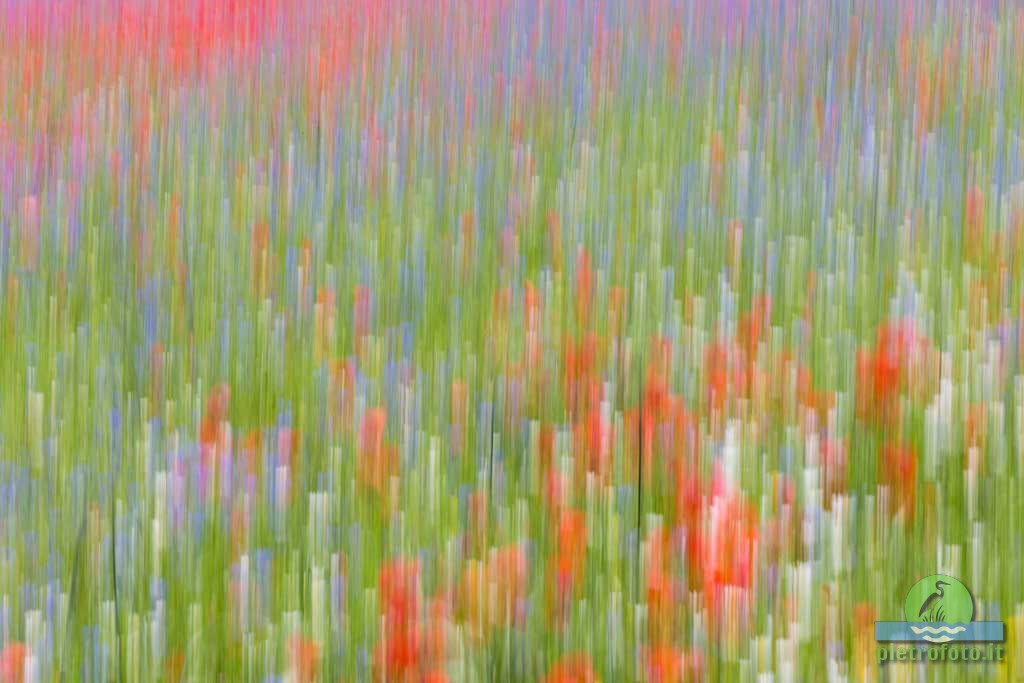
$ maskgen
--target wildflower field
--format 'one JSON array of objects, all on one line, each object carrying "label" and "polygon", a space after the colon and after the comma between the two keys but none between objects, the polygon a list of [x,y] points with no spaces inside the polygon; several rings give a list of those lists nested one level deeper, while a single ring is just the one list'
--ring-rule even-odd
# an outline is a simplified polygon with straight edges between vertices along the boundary
[{"label": "wildflower field", "polygon": [[[1024,5],[1005,0],[227,0],[0,0],[0,683],[55,681],[327,681],[608,683],[612,682],[1024,681]],[[970,587],[976,620],[1005,624],[1002,661],[880,661],[875,621],[901,621],[912,585],[938,573]]]}]

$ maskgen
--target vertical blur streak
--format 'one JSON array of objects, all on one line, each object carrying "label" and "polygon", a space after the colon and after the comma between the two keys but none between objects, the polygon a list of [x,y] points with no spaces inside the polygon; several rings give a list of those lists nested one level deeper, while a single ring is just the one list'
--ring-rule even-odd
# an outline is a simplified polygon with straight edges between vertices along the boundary
[{"label": "vertical blur streak", "polygon": [[[741,681],[1016,680],[1024,676],[1024,567],[1018,523],[1024,518],[1024,11],[1013,2],[727,1],[294,0],[0,0],[0,683],[52,680],[198,681]],[[1003,661],[881,663],[873,622],[904,617],[909,587],[933,573],[954,577],[973,591],[974,619],[1006,624]]]}]

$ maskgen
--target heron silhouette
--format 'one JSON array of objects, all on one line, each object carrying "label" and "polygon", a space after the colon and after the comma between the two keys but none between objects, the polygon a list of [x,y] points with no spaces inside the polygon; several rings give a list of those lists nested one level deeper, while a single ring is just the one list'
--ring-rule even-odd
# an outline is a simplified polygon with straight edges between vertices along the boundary
[{"label": "heron silhouette", "polygon": [[944,587],[949,586],[948,582],[938,580],[935,584],[936,591],[930,594],[924,601],[920,609],[918,617],[921,621],[934,622],[940,622],[944,621],[945,612],[942,604],[942,600],[944,596]]}]

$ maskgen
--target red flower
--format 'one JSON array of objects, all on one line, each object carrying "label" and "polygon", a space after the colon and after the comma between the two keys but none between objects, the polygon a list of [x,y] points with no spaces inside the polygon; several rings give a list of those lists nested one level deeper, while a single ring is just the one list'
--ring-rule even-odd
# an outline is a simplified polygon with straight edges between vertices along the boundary
[{"label": "red flower", "polygon": [[206,410],[200,426],[200,448],[203,465],[208,468],[212,467],[218,455],[222,453],[227,447],[228,432],[222,425],[227,420],[230,397],[230,387],[222,382],[214,387],[207,402]]},{"label": "red flower", "polygon": [[830,509],[833,496],[843,493],[847,486],[847,458],[845,442],[841,440],[829,440],[823,442],[821,449],[821,462],[824,473],[824,505],[826,509]]},{"label": "red flower", "polygon": [[560,619],[564,616],[574,590],[579,582],[586,550],[586,526],[584,513],[573,510],[568,510],[562,513],[557,536],[557,553],[553,559],[553,576],[556,617]]},{"label": "red flower", "polygon": [[600,683],[600,679],[592,666],[588,657],[582,654],[573,654],[565,657],[553,665],[544,679],[544,683]]},{"label": "red flower", "polygon": [[378,680],[401,680],[417,671],[423,650],[418,622],[419,614],[419,593],[418,588],[419,562],[400,559],[389,562],[380,570],[379,585],[384,621],[384,632],[376,647],[374,659]]},{"label": "red flower", "polygon": [[375,646],[374,661],[377,681],[413,681],[418,668],[421,654],[421,646],[419,629],[413,624],[401,628],[387,629],[383,639]]},{"label": "red flower", "polygon": [[494,619],[498,624],[508,625],[517,619],[519,603],[526,593],[528,565],[526,556],[520,544],[513,544],[496,550],[492,553],[487,567],[489,584],[495,588],[498,602]]},{"label": "red flower", "polygon": [[897,416],[898,401],[901,390],[919,388],[925,385],[920,380],[920,373],[912,373],[911,368],[916,364],[921,364],[929,347],[928,340],[917,332],[912,321],[884,324],[878,330],[874,349],[867,351],[859,351],[857,359],[857,409],[862,416],[894,420]]},{"label": "red flower", "polygon": [[391,477],[397,473],[398,466],[397,451],[384,443],[384,434],[386,423],[386,410],[381,407],[368,409],[363,417],[359,430],[358,449],[357,476],[361,484],[374,491],[381,496],[385,496]]},{"label": "red flower", "polygon": [[418,587],[419,565],[418,561],[404,560],[399,559],[387,563],[382,567],[379,578],[379,587],[382,603],[382,608],[389,624],[397,625],[409,623],[418,617]]},{"label": "red flower", "polygon": [[683,654],[676,648],[663,646],[650,649],[646,654],[645,659],[646,681],[650,683],[682,683],[684,670]]},{"label": "red flower", "polygon": [[320,649],[314,641],[295,636],[290,643],[291,666],[296,683],[311,683],[316,679],[319,667]]},{"label": "red flower", "polygon": [[648,541],[646,561],[647,577],[647,597],[648,617],[653,639],[659,640],[663,637],[671,637],[674,610],[678,604],[676,590],[672,580],[672,558],[667,546],[670,540],[666,531],[654,531]]},{"label": "red flower", "polygon": [[723,607],[724,588],[729,587],[751,589],[753,582],[757,557],[758,527],[756,509],[735,490],[726,490],[726,482],[716,482],[713,488],[707,534],[703,536],[703,570],[705,597],[712,619],[718,618]]},{"label": "red flower", "polygon": [[25,660],[29,653],[28,647],[22,643],[18,642],[10,642],[0,653],[0,683],[22,683],[24,674],[24,668]]},{"label": "red flower", "polygon": [[913,517],[916,487],[917,454],[913,447],[903,444],[889,444],[884,448],[881,460],[882,472],[879,478],[882,483],[890,487],[890,509],[894,512],[902,508],[906,511],[908,519]]},{"label": "red flower", "polygon": [[[577,440],[583,455],[578,461],[580,465],[585,465],[585,471],[593,472],[602,477],[610,472],[611,459],[612,429],[610,422],[602,413],[601,409],[594,407],[587,412],[583,424],[577,427]],[[580,480],[585,480],[581,475]]]},{"label": "red flower", "polygon": [[582,557],[586,549],[587,534],[585,517],[584,513],[576,510],[568,510],[562,514],[559,525],[558,536],[558,544],[559,552],[574,557]]},{"label": "red flower", "polygon": [[740,317],[737,327],[737,338],[743,350],[748,355],[748,360],[752,362],[762,337],[763,331],[770,325],[772,305],[771,298],[767,296],[758,296],[753,299],[750,311]]}]

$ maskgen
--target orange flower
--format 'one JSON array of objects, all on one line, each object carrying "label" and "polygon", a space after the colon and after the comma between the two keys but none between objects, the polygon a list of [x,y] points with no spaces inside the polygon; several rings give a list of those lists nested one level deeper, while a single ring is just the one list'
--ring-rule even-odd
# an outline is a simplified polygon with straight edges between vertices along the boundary
[{"label": "orange flower", "polygon": [[413,624],[406,626],[387,630],[382,640],[377,643],[374,654],[375,679],[379,681],[415,681],[421,657],[421,641],[419,629]]},{"label": "orange flower", "polygon": [[460,616],[466,623],[469,633],[476,638],[481,638],[484,633],[484,628],[487,623],[486,607],[487,601],[486,571],[482,563],[478,561],[469,561],[461,577],[458,593]]},{"label": "orange flower", "polygon": [[568,497],[568,483],[565,476],[554,466],[548,466],[545,471],[544,476],[544,498],[550,514],[557,516],[565,505]]},{"label": "orange flower", "polygon": [[829,440],[824,441],[821,447],[821,460],[824,476],[824,508],[830,509],[833,496],[843,493],[846,489],[847,483],[847,458],[845,442],[841,440]]},{"label": "orange flower", "polygon": [[[866,417],[882,418],[891,421],[897,419],[898,399],[902,389],[916,390],[919,397],[926,383],[921,380],[928,379],[923,372],[910,372],[911,366],[921,364],[927,360],[928,340],[917,332],[912,321],[882,324],[878,330],[873,351],[858,351],[857,372],[858,378],[856,398],[858,413]],[[909,386],[911,378],[915,381],[913,386]]]},{"label": "orange flower", "polygon": [[222,382],[214,387],[207,402],[206,410],[200,426],[200,446],[202,463],[207,467],[212,467],[218,455],[227,449],[228,432],[224,427],[224,423],[227,419],[228,409],[230,398],[230,387]]},{"label": "orange flower", "polygon": [[262,459],[260,458],[262,447],[263,438],[260,430],[251,430],[245,434],[240,445],[240,455],[244,458],[247,468],[248,474],[259,477],[262,471]]},{"label": "orange flower", "polygon": [[559,523],[558,538],[558,548],[561,553],[574,557],[582,557],[586,550],[587,533],[584,513],[576,510],[567,510],[562,515]]},{"label": "orange flower", "polygon": [[294,682],[299,683],[312,683],[316,678],[319,670],[320,648],[314,641],[298,637],[291,639],[290,646],[291,668],[294,674]]},{"label": "orange flower", "polygon": [[713,487],[711,507],[709,512],[710,524],[707,535],[703,535],[703,572],[705,597],[712,620],[718,618],[724,606],[724,588],[729,587],[751,589],[755,574],[757,555],[758,535],[757,510],[736,491],[722,490],[726,485],[716,483]]},{"label": "orange flower", "polygon": [[0,653],[0,682],[5,683],[22,683],[24,675],[24,664],[29,652],[28,647],[22,643],[18,642],[10,642]]},{"label": "orange flower", "polygon": [[177,681],[181,680],[181,676],[184,668],[184,654],[180,649],[172,653],[168,658],[166,666],[167,674],[167,680],[172,681]]},{"label": "orange flower", "polygon": [[[592,408],[587,412],[583,423],[576,426],[576,436],[581,456],[577,462],[586,471],[594,472],[601,478],[610,473],[611,459],[611,446],[613,439],[612,428],[610,423],[599,408]],[[584,477],[580,475],[579,480],[584,481]]]},{"label": "orange flower", "polygon": [[380,680],[408,680],[417,672],[424,649],[419,624],[419,562],[410,560],[398,559],[388,562],[382,567],[379,578],[379,589],[384,627],[384,632],[374,651],[375,679]]},{"label": "orange flower", "polygon": [[206,412],[206,416],[218,422],[222,421],[227,419],[228,408],[230,400],[230,386],[224,382],[214,387],[207,402]]},{"label": "orange flower", "polygon": [[682,683],[684,679],[684,661],[682,652],[673,647],[663,646],[649,649],[646,653],[645,659],[646,681],[650,683]]},{"label": "orange flower", "polygon": [[449,598],[443,595],[431,599],[428,611],[428,618],[426,632],[424,636],[424,650],[425,660],[429,666],[442,667],[447,655],[447,641],[446,628],[450,621]]},{"label": "orange flower", "polygon": [[600,683],[600,679],[590,662],[589,657],[583,654],[573,654],[564,657],[553,665],[544,679],[544,683]]},{"label": "orange flower", "polygon": [[512,544],[493,551],[488,564],[488,580],[495,590],[497,598],[496,612],[493,619],[498,625],[507,625],[517,620],[519,603],[526,593],[528,565],[524,549],[518,544]]},{"label": "orange flower", "polygon": [[913,517],[915,500],[917,463],[917,454],[912,446],[901,444],[890,444],[884,447],[880,463],[883,470],[879,478],[882,483],[890,487],[890,511],[895,512],[902,508],[906,511],[908,520]]},{"label": "orange flower", "polygon": [[552,562],[555,616],[560,619],[564,617],[574,591],[579,582],[584,566],[586,547],[586,526],[584,513],[573,510],[567,510],[562,513],[557,536],[557,552]]},{"label": "orange flower", "polygon": [[526,593],[527,563],[525,554],[519,545],[515,544],[492,551],[486,564],[476,561],[469,561],[459,584],[459,606],[462,617],[466,622],[473,637],[482,639],[494,626],[507,626],[517,620],[519,615],[519,605]]},{"label": "orange flower", "polygon": [[671,576],[672,568],[671,557],[665,547],[669,541],[667,531],[653,531],[648,541],[646,562],[647,568],[647,597],[648,615],[652,638],[658,640],[671,634],[673,613],[677,604],[676,593]]},{"label": "orange flower", "polygon": [[361,422],[358,441],[358,478],[361,484],[384,498],[391,477],[397,474],[398,464],[397,451],[384,443],[384,433],[386,422],[386,410],[381,407],[367,409]]},{"label": "orange flower", "polygon": [[418,588],[419,565],[418,561],[397,559],[389,562],[382,567],[379,578],[379,587],[382,603],[382,608],[389,624],[397,625],[412,622],[417,618],[419,609]]},{"label": "orange flower", "polygon": [[877,610],[872,603],[864,602],[856,604],[853,609],[853,618],[855,628],[858,632],[873,628],[873,624],[878,619]]},{"label": "orange flower", "polygon": [[746,395],[748,382],[746,369],[739,354],[739,347],[734,343],[717,342],[708,345],[705,351],[705,379],[707,387],[706,400],[709,409],[719,413],[728,405],[729,397]]}]

